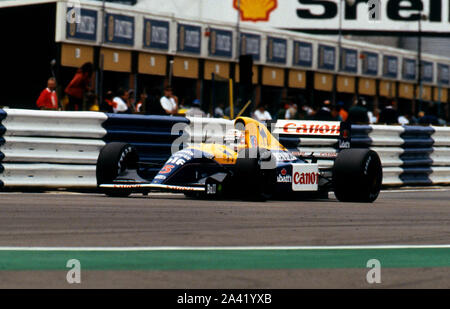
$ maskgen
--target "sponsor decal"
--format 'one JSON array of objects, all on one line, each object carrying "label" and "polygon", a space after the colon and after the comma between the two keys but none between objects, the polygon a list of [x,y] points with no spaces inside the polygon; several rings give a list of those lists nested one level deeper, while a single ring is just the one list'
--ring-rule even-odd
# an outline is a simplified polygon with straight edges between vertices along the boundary
[{"label": "sponsor decal", "polygon": [[157,175],[157,176],[153,178],[156,180],[165,180],[167,177],[163,175]]},{"label": "sponsor decal", "polygon": [[212,195],[216,194],[217,190],[217,185],[215,184],[207,184],[206,188],[206,192],[208,195]]},{"label": "sponsor decal", "polygon": [[177,166],[178,166],[182,165],[186,163],[186,160],[182,158],[181,159],[178,155],[176,156],[175,156],[169,159],[166,163],[167,164],[173,164]]},{"label": "sponsor decal", "polygon": [[317,191],[319,182],[319,169],[317,164],[305,164],[292,164],[293,168],[292,173],[292,191]]},{"label": "sponsor decal", "polygon": [[137,188],[137,186],[135,185],[114,185],[114,188],[121,189],[128,189]]},{"label": "sponsor decal", "polygon": [[350,142],[348,141],[339,140],[339,148],[342,149],[349,149],[350,147]]},{"label": "sponsor decal", "polygon": [[295,173],[294,174],[294,183],[297,184],[305,185],[318,184],[319,177],[319,173],[314,172],[308,173],[303,173],[297,172]]},{"label": "sponsor decal", "polygon": [[337,157],[337,153],[329,152],[308,152],[296,151],[298,152],[293,152],[293,155],[300,157],[308,157],[325,158],[335,158]]},{"label": "sponsor decal", "polygon": [[277,182],[280,183],[291,183],[292,181],[292,176],[288,174],[286,169],[284,168],[283,168],[280,173],[277,177]]},{"label": "sponsor decal", "polygon": [[178,151],[176,154],[177,157],[180,157],[186,160],[187,161],[191,160],[194,156],[194,152],[190,150],[180,150],[182,151]]},{"label": "sponsor decal", "polygon": [[240,12],[241,20],[244,21],[250,21],[254,22],[263,21],[269,21],[270,13],[276,9],[278,5],[277,0],[267,0],[263,1],[259,0],[234,0],[233,3],[234,8]]},{"label": "sponsor decal", "polygon": [[169,165],[165,165],[160,171],[159,174],[166,174],[170,173],[175,166],[170,164]]},{"label": "sponsor decal", "polygon": [[295,161],[296,159],[297,158],[289,153],[285,152],[272,152],[272,154],[276,159],[278,161]]},{"label": "sponsor decal", "polygon": [[[289,18],[283,22],[291,25],[291,28],[296,30],[305,29],[324,30],[326,29],[336,34],[338,23],[342,23],[341,28],[344,30],[356,33],[359,31],[377,31],[390,32],[394,31],[417,32],[417,24],[423,14],[427,16],[427,20],[422,21],[422,26],[423,32],[441,32],[448,33],[448,27],[450,20],[449,1],[445,0],[355,0],[351,1],[331,0],[298,0],[296,11],[297,18]],[[339,14],[339,12],[345,12],[345,14]]]},{"label": "sponsor decal", "polygon": [[284,134],[313,135],[319,135],[338,136],[340,133],[340,122],[311,122],[293,121],[289,121],[281,120],[277,122],[276,131],[273,133]]},{"label": "sponsor decal", "polygon": [[192,187],[173,186],[167,186],[166,188],[171,190],[184,191],[199,191],[198,188]]}]

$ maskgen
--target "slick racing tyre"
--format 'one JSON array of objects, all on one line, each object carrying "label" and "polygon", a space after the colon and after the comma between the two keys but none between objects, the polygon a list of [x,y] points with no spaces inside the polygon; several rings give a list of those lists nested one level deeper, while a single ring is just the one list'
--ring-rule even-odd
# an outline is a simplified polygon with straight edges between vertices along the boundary
[{"label": "slick racing tyre", "polygon": [[[96,170],[97,184],[111,184],[119,176],[128,169],[137,169],[139,158],[135,149],[131,146],[129,144],[117,142],[112,142],[103,147],[99,155],[97,162]],[[120,189],[102,189],[106,195],[116,197],[125,197],[130,195],[131,191]]]},{"label": "slick racing tyre", "polygon": [[245,200],[260,201],[265,201],[269,199],[273,196],[276,184],[276,167],[274,161],[271,159],[274,159],[270,151],[265,149],[243,149],[238,153],[238,157],[235,166],[235,173],[234,177],[235,181],[235,189],[239,196]]},{"label": "slick racing tyre", "polygon": [[381,189],[383,176],[381,160],[376,152],[369,149],[343,149],[338,155],[333,167],[333,182],[334,192],[338,200],[344,202],[361,202],[370,203],[374,202],[377,198]]}]

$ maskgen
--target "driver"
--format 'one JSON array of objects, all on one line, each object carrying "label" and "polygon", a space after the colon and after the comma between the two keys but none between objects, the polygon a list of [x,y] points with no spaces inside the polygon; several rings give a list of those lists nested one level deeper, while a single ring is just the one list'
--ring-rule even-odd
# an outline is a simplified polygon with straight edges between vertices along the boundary
[{"label": "driver", "polygon": [[236,129],[231,129],[226,132],[226,133],[224,141],[225,141],[225,145],[232,149],[237,153],[240,149],[245,148],[245,136],[244,132]]}]

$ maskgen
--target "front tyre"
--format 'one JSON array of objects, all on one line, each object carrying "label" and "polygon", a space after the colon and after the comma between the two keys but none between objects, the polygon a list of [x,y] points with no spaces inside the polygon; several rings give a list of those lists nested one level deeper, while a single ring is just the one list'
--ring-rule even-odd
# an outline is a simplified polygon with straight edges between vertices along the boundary
[{"label": "front tyre", "polygon": [[[128,169],[137,169],[139,158],[135,149],[130,145],[126,143],[112,142],[104,146],[100,152],[97,162],[96,171],[97,183],[98,185],[105,184],[111,184],[114,180]],[[103,189],[102,190],[106,195],[114,197],[128,197],[132,192],[128,190]]]},{"label": "front tyre", "polygon": [[235,172],[234,176],[235,182],[235,190],[239,196],[246,200],[259,201],[265,201],[269,199],[273,196],[276,184],[276,167],[273,161],[274,159],[270,151],[265,149],[243,149],[238,153],[238,157],[235,166]]},{"label": "front tyre", "polygon": [[359,202],[370,203],[374,202],[377,198],[381,189],[382,183],[382,166],[381,161],[378,155],[375,151],[368,149],[343,149],[338,155],[333,167],[333,182],[334,192],[338,200],[344,202]]}]

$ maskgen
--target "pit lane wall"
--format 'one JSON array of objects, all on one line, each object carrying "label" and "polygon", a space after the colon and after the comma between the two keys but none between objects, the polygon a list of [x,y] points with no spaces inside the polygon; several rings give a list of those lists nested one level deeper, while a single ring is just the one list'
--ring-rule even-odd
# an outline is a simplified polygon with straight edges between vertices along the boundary
[{"label": "pit lane wall", "polygon": [[[116,141],[130,143],[138,149],[141,161],[146,163],[149,170],[158,170],[171,154],[173,145],[188,145],[193,143],[208,142],[222,143],[225,130],[232,127],[232,121],[221,119],[190,118],[161,116],[127,115],[107,114],[95,112],[66,112],[6,109],[0,111],[0,186],[5,190],[43,188],[80,189],[96,189],[95,168],[99,152],[106,143]],[[450,184],[450,127],[391,126],[376,125],[352,125],[352,147],[371,148],[379,153],[383,164],[383,185],[390,186]],[[309,138],[296,139],[291,136],[279,136],[280,142],[290,149],[306,152],[324,153],[337,152],[337,139]],[[321,167],[332,167],[332,161],[318,160]]]}]

